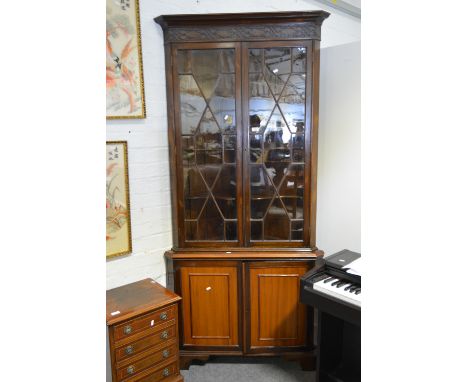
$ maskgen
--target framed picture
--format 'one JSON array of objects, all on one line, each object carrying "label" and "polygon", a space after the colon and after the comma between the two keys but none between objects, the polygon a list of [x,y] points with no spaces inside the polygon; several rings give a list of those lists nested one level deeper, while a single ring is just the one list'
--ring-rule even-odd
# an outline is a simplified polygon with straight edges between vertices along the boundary
[{"label": "framed picture", "polygon": [[127,143],[124,141],[111,141],[106,143],[106,258],[128,254],[132,252],[131,226],[130,215],[129,190],[127,154]]},{"label": "framed picture", "polygon": [[143,73],[139,13],[139,0],[106,0],[106,114],[108,119],[145,118],[146,114],[144,95]]}]

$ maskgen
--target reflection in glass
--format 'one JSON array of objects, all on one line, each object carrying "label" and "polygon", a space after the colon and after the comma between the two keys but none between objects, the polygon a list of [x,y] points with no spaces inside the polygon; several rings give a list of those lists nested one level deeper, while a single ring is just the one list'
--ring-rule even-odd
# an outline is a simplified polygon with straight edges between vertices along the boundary
[{"label": "reflection in glass", "polygon": [[304,134],[305,114],[306,48],[280,48],[250,49],[249,54],[249,136],[250,208],[251,240],[263,241],[274,240],[303,240],[304,171],[305,149]]},{"label": "reflection in glass", "polygon": [[249,77],[249,99],[250,131],[252,133],[256,133],[260,132],[265,128],[272,110],[275,106],[275,101],[267,83],[266,83],[262,74],[251,74]]},{"label": "reflection in glass", "polygon": [[198,197],[187,197],[185,200],[185,218],[188,219],[197,219],[207,199],[206,197],[200,197],[202,196]]},{"label": "reflection in glass", "polygon": [[197,150],[196,153],[196,165],[217,164],[222,164],[222,151],[220,150]]},{"label": "reflection in glass", "polygon": [[263,240],[263,220],[257,221],[252,220],[251,223],[251,240]]},{"label": "reflection in glass", "polygon": [[289,233],[290,229],[289,220],[288,216],[279,198],[275,198],[267,213],[265,217],[264,230],[265,240],[289,240]]},{"label": "reflection in glass", "polygon": [[219,50],[192,50],[192,72],[202,92],[206,99],[210,99],[214,91],[220,70],[219,65]]},{"label": "reflection in glass", "polygon": [[216,118],[218,124],[224,133],[235,133],[235,78],[234,74],[220,74],[212,96],[209,102],[210,107]]},{"label": "reflection in glass", "polygon": [[185,220],[185,230],[186,240],[196,240],[197,238],[197,221],[195,220],[190,220],[192,221]]},{"label": "reflection in glass", "polygon": [[291,75],[279,100],[278,104],[285,118],[290,131],[293,132],[304,132],[305,106],[305,78],[298,75]]},{"label": "reflection in glass", "polygon": [[193,136],[191,135],[187,135],[189,136],[182,136],[182,148],[185,150],[193,150],[194,146],[193,140]]},{"label": "reflection in glass", "polygon": [[266,170],[262,165],[258,165],[254,166],[250,166],[251,210],[251,218],[263,218],[266,212],[272,198],[275,194],[274,188],[271,183],[270,178]]},{"label": "reflection in glass", "polygon": [[262,135],[260,134],[251,134],[250,137],[250,143],[249,141],[250,149],[250,162],[253,163],[261,163],[262,161]]},{"label": "reflection in glass", "polygon": [[208,194],[205,184],[199,172],[196,168],[184,168],[183,174],[184,182],[184,198],[202,197],[206,197]]},{"label": "reflection in glass", "polygon": [[281,75],[277,75],[272,73],[266,72],[268,73],[265,73],[264,77],[267,82],[272,93],[275,97],[277,99],[282,93],[289,78],[289,74]]},{"label": "reflection in glass", "polygon": [[227,221],[225,222],[226,240],[237,240],[237,221]]},{"label": "reflection in glass", "polygon": [[307,48],[303,47],[292,48],[292,71],[295,72],[299,72],[301,73],[306,72],[306,49]]},{"label": "reflection in glass", "polygon": [[182,134],[190,134],[194,133],[198,126],[201,117],[205,109],[206,103],[192,75],[179,75],[180,99],[180,105]]},{"label": "reflection in glass", "polygon": [[249,73],[257,73],[262,72],[263,62],[263,50],[261,49],[250,49],[249,52]]},{"label": "reflection in glass", "polygon": [[304,180],[304,164],[294,164],[289,166],[289,167],[285,172],[284,178],[279,189],[279,194],[282,196],[303,196]]},{"label": "reflection in glass", "polygon": [[270,72],[277,75],[287,74],[291,72],[291,48],[286,48],[277,47],[273,48],[264,49],[264,59],[265,63],[264,68],[265,73]]},{"label": "reflection in glass", "polygon": [[178,74],[191,74],[191,51],[185,50],[180,50],[177,53]]},{"label": "reflection in glass", "polygon": [[220,52],[219,53],[219,72],[222,73],[230,73],[234,74],[235,72],[235,61],[234,50],[232,49],[220,49],[216,51]]},{"label": "reflection in glass", "polygon": [[198,240],[224,240],[224,221],[219,212],[214,202],[210,196],[198,220]]},{"label": "reflection in glass", "polygon": [[224,163],[236,163],[237,141],[237,137],[234,135],[225,135],[224,138]]},{"label": "reflection in glass", "polygon": [[304,224],[303,220],[301,220],[293,221],[295,220],[291,221],[291,240],[303,240],[303,230]]},{"label": "reflection in glass", "polygon": [[215,185],[212,191],[218,205],[225,219],[237,219],[237,207],[235,202],[236,194],[236,170],[235,166],[223,166],[220,173]]},{"label": "reflection in glass", "polygon": [[198,165],[197,168],[201,175],[207,186],[211,189],[213,185],[216,180],[221,169],[221,166],[217,165]]},{"label": "reflection in glass", "polygon": [[179,50],[177,54],[177,65],[179,76],[181,113],[180,117],[181,129],[184,203],[185,239],[189,241],[199,241],[238,240],[237,227],[236,173],[235,169],[236,157],[237,149],[235,99],[235,49],[212,49],[210,50]]},{"label": "reflection in glass", "polygon": [[302,219],[303,217],[303,199],[300,197],[295,196],[291,197],[283,197],[282,200],[285,206],[289,216],[292,219]]},{"label": "reflection in glass", "polygon": [[196,142],[196,148],[199,150],[210,150],[221,149],[222,139],[220,130],[212,114],[208,108],[207,108],[204,115],[201,120],[198,130],[197,129],[195,138]]}]

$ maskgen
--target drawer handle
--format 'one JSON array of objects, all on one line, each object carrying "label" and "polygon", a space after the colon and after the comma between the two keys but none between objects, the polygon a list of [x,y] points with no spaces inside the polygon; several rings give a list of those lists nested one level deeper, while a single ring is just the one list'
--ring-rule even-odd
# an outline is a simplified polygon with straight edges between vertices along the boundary
[{"label": "drawer handle", "polygon": [[125,353],[128,355],[133,353],[133,346],[131,345],[127,346],[125,349]]},{"label": "drawer handle", "polygon": [[128,335],[129,334],[132,332],[132,327],[129,325],[128,325],[124,327],[124,333]]},{"label": "drawer handle", "polygon": [[164,331],[160,336],[161,339],[167,339],[169,335],[168,331]]},{"label": "drawer handle", "polygon": [[160,314],[160,319],[163,320],[167,320],[168,317],[167,312],[164,312]]},{"label": "drawer handle", "polygon": [[127,369],[127,374],[133,374],[135,369],[134,370],[134,366],[129,366]]},{"label": "drawer handle", "polygon": [[165,368],[163,371],[162,375],[165,377],[169,376],[170,372],[168,368]]},{"label": "drawer handle", "polygon": [[162,353],[163,358],[168,358],[170,354],[169,350],[167,349],[165,349]]}]

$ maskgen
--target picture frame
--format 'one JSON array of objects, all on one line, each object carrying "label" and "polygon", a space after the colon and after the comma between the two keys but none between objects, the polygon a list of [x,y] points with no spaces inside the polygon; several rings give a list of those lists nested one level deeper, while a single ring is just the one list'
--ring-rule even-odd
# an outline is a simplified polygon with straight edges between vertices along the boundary
[{"label": "picture frame", "polygon": [[106,144],[106,259],[132,253],[131,217],[130,216],[130,197],[128,176],[127,141],[107,141]]},{"label": "picture frame", "polygon": [[139,4],[139,0],[106,0],[106,119],[141,119],[146,118],[143,71],[141,38]]}]

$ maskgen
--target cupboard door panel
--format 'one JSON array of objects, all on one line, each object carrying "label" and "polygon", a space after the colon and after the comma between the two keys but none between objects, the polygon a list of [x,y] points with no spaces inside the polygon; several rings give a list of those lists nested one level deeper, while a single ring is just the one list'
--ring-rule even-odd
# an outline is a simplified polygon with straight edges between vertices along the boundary
[{"label": "cupboard door panel", "polygon": [[300,286],[300,277],[310,269],[306,263],[298,263],[277,265],[271,264],[254,263],[248,266],[248,292],[250,296],[250,348],[276,346],[305,346],[307,341],[306,328],[306,307],[299,302]]},{"label": "cupboard door panel", "polygon": [[238,325],[238,268],[234,266],[202,267],[183,267],[180,271],[181,278],[182,304],[184,323],[184,331],[183,335],[184,345],[234,346],[239,344]]}]

